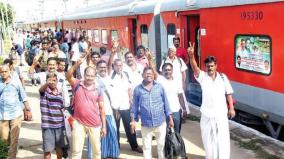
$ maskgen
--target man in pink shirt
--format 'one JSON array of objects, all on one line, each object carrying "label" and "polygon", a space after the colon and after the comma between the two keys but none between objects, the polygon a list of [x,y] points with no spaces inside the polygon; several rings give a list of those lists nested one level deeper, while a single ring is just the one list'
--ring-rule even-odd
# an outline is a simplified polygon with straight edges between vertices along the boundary
[{"label": "man in pink shirt", "polygon": [[186,49],[185,49],[181,47],[180,46],[180,38],[178,37],[174,37],[173,39],[173,43],[176,49],[176,56],[182,58],[186,65],[190,64],[189,63],[188,57]]},{"label": "man in pink shirt", "polygon": [[79,59],[68,71],[66,75],[67,80],[71,85],[74,93],[73,105],[74,113],[73,118],[74,118],[72,134],[71,157],[73,159],[81,159],[82,153],[83,148],[86,134],[89,136],[92,147],[92,159],[101,159],[101,150],[100,145],[101,137],[106,135],[106,131],[105,110],[103,101],[103,94],[102,90],[95,85],[96,71],[94,67],[87,67],[84,71],[84,80],[81,81],[73,77],[73,74],[75,71],[82,63],[86,59],[87,53],[84,57]]}]

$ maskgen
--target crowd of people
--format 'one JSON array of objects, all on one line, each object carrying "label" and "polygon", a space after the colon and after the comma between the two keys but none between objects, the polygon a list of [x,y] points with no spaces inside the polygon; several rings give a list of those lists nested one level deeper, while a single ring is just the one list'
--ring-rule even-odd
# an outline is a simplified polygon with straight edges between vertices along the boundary
[{"label": "crowd of people", "polygon": [[[180,134],[182,127],[182,121],[187,115],[189,111],[184,91],[186,84],[186,68],[190,64],[198,81],[201,85],[203,92],[203,102],[201,108],[202,115],[201,122],[202,137],[207,157],[214,159],[218,156],[225,159],[229,158],[229,133],[227,111],[230,117],[234,117],[235,113],[232,101],[232,95],[233,91],[226,76],[217,72],[217,60],[213,57],[209,57],[205,60],[206,72],[201,71],[194,60],[194,44],[187,49],[181,48],[179,36],[173,39],[173,46],[169,48],[167,56],[157,71],[152,58],[152,53],[142,45],[138,46],[136,52],[121,52],[119,48],[119,40],[112,40],[112,48],[100,47],[97,52],[88,40],[86,32],[79,32],[74,35],[67,31],[63,34],[61,30],[56,33],[50,30],[33,35],[28,34],[22,44],[26,44],[23,48],[19,42],[14,41],[14,50],[20,47],[28,52],[25,59],[30,66],[28,73],[31,83],[35,86],[39,84],[41,123],[44,157],[46,159],[51,158],[51,151],[56,150],[57,158],[62,158],[66,149],[70,143],[70,154],[72,159],[81,158],[86,135],[88,137],[89,157],[94,159],[105,158],[118,158],[120,154],[120,127],[121,119],[130,148],[135,152],[143,154],[145,159],[152,159],[152,137],[154,132],[157,143],[158,159],[164,159],[164,149],[167,127],[172,128]],[[25,120],[30,120],[32,116],[30,107],[26,97],[25,86],[21,72],[16,68],[17,55],[11,55],[0,68],[1,77],[0,86],[0,137],[10,143],[9,158],[15,158],[16,154],[22,115],[23,113]],[[66,139],[64,112],[67,108],[73,119],[71,137]],[[135,127],[141,122],[142,148],[138,145]],[[22,52],[18,53],[18,57],[22,58]],[[230,104],[227,110],[226,100]],[[17,100],[9,100],[16,97]]]}]

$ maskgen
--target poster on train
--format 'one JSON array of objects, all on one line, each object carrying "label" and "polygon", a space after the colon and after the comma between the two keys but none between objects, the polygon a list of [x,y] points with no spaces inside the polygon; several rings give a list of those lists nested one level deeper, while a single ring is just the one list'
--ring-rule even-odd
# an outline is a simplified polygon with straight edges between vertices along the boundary
[{"label": "poster on train", "polygon": [[235,39],[235,67],[242,70],[250,71],[263,74],[268,76],[271,72],[271,39],[269,36],[261,35],[237,35]]}]

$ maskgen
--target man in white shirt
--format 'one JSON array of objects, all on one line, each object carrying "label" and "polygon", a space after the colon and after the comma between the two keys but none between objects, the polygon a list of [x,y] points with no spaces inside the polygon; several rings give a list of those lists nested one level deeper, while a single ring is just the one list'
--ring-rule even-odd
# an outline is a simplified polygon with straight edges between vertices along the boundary
[{"label": "man in white shirt", "polygon": [[[79,49],[79,43],[78,43],[76,38],[72,38],[72,46],[70,54],[71,54],[71,61],[73,66],[80,58],[80,54],[81,56]],[[80,80],[82,76],[81,77],[80,68],[80,67],[76,70],[75,75],[75,77],[79,78]]]},{"label": "man in white shirt", "polygon": [[[195,77],[200,84],[202,89],[202,104],[200,110],[202,114],[200,123],[203,143],[206,153],[206,158],[211,159],[230,159],[230,137],[229,130],[228,117],[232,119],[235,115],[235,111],[233,105],[233,100],[232,96],[233,90],[231,86],[229,81],[225,75],[217,72],[217,61],[214,56],[210,56],[206,58],[204,62],[206,66],[206,72],[202,71],[198,66],[194,58],[194,43],[193,46],[190,42],[190,46],[187,50],[189,57],[191,66],[194,72]],[[228,107],[226,106],[228,101]]]},{"label": "man in white shirt", "polygon": [[120,151],[118,142],[117,137],[117,129],[115,119],[113,115],[112,104],[111,87],[111,80],[107,73],[107,63],[103,60],[99,60],[101,61],[96,62],[97,74],[96,81],[104,91],[103,93],[104,97],[104,102],[106,118],[106,122],[107,132],[106,137],[102,138],[101,145],[101,152],[102,158],[118,158]]},{"label": "man in white shirt", "polygon": [[137,142],[136,133],[131,133],[130,129],[130,125],[129,125],[131,121],[130,114],[130,107],[132,99],[132,96],[131,83],[129,79],[129,75],[123,71],[123,64],[122,60],[118,59],[115,59],[113,63],[113,71],[109,71],[111,70],[113,55],[114,57],[115,53],[114,51],[111,56],[110,60],[108,64],[108,68],[110,75],[111,79],[112,93],[112,104],[114,109],[116,109],[115,112],[115,116],[117,128],[118,143],[119,142],[120,136],[119,127],[120,129],[120,120],[122,119],[127,138],[131,147],[133,151],[135,151],[139,153],[143,153],[143,150],[139,147]]},{"label": "man in white shirt", "polygon": [[142,75],[144,67],[139,63],[137,63],[133,54],[134,53],[128,52],[124,55],[125,57],[126,66],[125,64],[122,70],[128,73],[130,82],[131,82],[132,88],[132,90],[143,81]]},{"label": "man in white shirt", "polygon": [[171,63],[173,66],[173,75],[181,86],[184,88],[185,88],[186,74],[187,67],[183,60],[180,58],[176,56],[176,48],[174,47],[170,47],[168,51],[168,54],[165,60],[162,61],[159,71],[162,72],[162,67],[164,63]]},{"label": "man in white shirt", "polygon": [[182,122],[181,122],[183,117],[186,117],[187,113],[185,101],[183,94],[183,88],[179,85],[176,84],[176,79],[177,78],[173,77],[173,65],[170,63],[165,63],[162,67],[162,72],[163,76],[158,76],[157,81],[158,82],[164,87],[168,101],[169,101],[169,107],[172,113],[172,115],[174,123],[174,128],[176,132],[180,133],[181,127]]}]

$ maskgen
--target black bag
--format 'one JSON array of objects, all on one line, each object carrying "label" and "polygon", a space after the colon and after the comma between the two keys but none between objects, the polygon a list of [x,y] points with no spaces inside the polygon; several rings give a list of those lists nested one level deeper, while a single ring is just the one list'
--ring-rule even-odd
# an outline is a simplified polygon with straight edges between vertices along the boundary
[{"label": "black bag", "polygon": [[181,136],[178,132],[173,132],[175,131],[171,128],[167,128],[166,138],[165,143],[165,149],[164,147],[165,153],[165,157],[168,159],[173,159],[178,158],[183,159],[187,159],[186,154],[184,142]]}]

